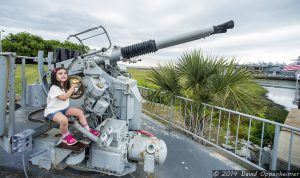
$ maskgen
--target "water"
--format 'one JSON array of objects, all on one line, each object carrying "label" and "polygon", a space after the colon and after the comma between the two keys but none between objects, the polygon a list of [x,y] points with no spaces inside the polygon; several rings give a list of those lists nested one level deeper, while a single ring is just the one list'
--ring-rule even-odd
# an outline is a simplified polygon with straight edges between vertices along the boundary
[{"label": "water", "polygon": [[[287,111],[290,111],[291,108],[297,108],[297,105],[293,103],[295,95],[295,89],[279,88],[271,87],[267,87],[263,86],[264,88],[268,90],[267,97],[273,101],[274,102],[283,106],[284,106]],[[286,86],[290,86],[295,87],[296,83],[295,81],[276,80],[272,80],[258,79],[260,80],[255,80],[260,83],[269,85]]]}]

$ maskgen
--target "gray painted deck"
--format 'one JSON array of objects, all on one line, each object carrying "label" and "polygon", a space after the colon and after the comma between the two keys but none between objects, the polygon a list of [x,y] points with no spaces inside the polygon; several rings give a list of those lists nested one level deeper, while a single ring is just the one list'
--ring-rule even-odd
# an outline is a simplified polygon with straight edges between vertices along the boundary
[{"label": "gray painted deck", "polygon": [[[243,169],[242,167],[234,163],[228,159],[205,146],[203,146],[187,137],[186,136],[174,131],[170,132],[168,128],[158,122],[153,120],[144,114],[143,119],[142,128],[155,134],[159,138],[166,142],[168,149],[168,155],[164,164],[156,166],[155,173],[151,177],[164,178],[184,177],[191,178],[212,177],[212,170],[221,169],[226,170],[239,169]],[[68,168],[63,170],[51,170],[49,171],[41,169],[31,165],[25,160],[27,172],[30,177],[84,177],[92,178],[97,177],[114,177],[92,172],[82,172]],[[22,157],[21,153],[11,154],[13,155],[7,154],[0,146],[0,177],[25,177],[23,172]],[[25,119],[28,112],[20,112],[23,110],[16,111],[16,125],[17,127],[28,125],[32,127],[38,127],[40,124],[30,122]],[[147,177],[140,165],[135,173],[124,176],[125,178],[133,177],[137,178],[142,177]]]}]

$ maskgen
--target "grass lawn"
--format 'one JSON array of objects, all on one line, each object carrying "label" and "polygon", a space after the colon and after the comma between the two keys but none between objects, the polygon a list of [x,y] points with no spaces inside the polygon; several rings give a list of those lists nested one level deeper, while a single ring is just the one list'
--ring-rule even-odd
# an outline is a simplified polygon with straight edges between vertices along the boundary
[{"label": "grass lawn", "polygon": [[[27,84],[31,84],[39,81],[38,66],[39,65],[33,64],[26,64],[25,67],[25,73]],[[21,64],[17,64],[16,72],[15,77],[15,89],[17,94],[21,94],[22,88],[22,66]],[[47,66],[45,64],[45,71]]]},{"label": "grass lawn", "polygon": [[128,72],[130,73],[132,78],[136,80],[137,80],[138,84],[138,86],[142,86],[150,88],[157,88],[157,86],[152,84],[147,81],[147,76],[150,71],[149,69],[140,69],[132,68],[128,68]]}]

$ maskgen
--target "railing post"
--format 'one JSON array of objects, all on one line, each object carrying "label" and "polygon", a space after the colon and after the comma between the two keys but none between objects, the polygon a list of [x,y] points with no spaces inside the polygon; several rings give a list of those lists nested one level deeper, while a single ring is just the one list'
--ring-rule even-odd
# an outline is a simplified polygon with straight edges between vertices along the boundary
[{"label": "railing post", "polygon": [[0,80],[3,84],[0,85],[0,136],[4,135],[6,127],[6,114],[7,98],[8,86],[6,81],[10,80],[9,79],[9,57],[1,54],[0,57]]},{"label": "railing post", "polygon": [[9,93],[9,118],[8,127],[9,125],[8,132],[8,138],[10,138],[14,135],[15,129],[15,68],[16,70],[15,61],[15,55],[13,52],[9,57]]},{"label": "railing post", "polygon": [[261,168],[262,164],[261,166],[262,151],[264,136],[264,134],[265,122],[262,122],[262,127],[261,142],[260,146],[259,159],[259,165]]},{"label": "railing post", "polygon": [[38,52],[38,68],[40,81],[42,85],[42,87],[45,97],[47,96],[49,89],[49,88],[46,76],[47,76],[47,74],[44,70],[44,60],[43,55],[44,57],[44,52],[40,50]]},{"label": "railing post", "polygon": [[239,132],[240,116],[241,117],[239,114],[238,119],[238,124],[237,122],[238,126],[237,124],[236,134],[235,145],[235,150],[234,152],[236,155],[237,145]]},{"label": "railing post", "polygon": [[212,106],[210,120],[210,124],[209,137],[209,142],[211,139],[211,132],[212,126],[213,112],[213,108]]},{"label": "railing post", "polygon": [[300,109],[300,98],[299,93],[300,95],[299,89],[300,91],[299,85],[299,81],[298,83],[300,75],[298,74],[296,74],[296,88],[295,97],[294,101],[298,103],[298,109]]},{"label": "railing post", "polygon": [[[51,68],[52,70],[51,66],[53,59],[53,52],[48,52],[47,65],[48,63],[48,71],[49,73]],[[50,72],[49,74],[51,74]]]},{"label": "railing post", "polygon": [[204,138],[204,134],[205,120],[205,113],[206,105],[204,105],[203,110],[202,124],[201,136]]},{"label": "railing post", "polygon": [[173,108],[174,98],[175,97],[171,96],[170,105],[169,115],[169,119],[170,125],[169,123],[170,130],[172,127],[171,122],[173,121],[171,121],[173,118]]},{"label": "railing post", "polygon": [[226,137],[226,146],[228,143],[228,139],[230,135],[229,125],[230,123],[230,117],[231,113],[229,111],[228,118],[227,126]]},{"label": "railing post", "polygon": [[277,170],[277,165],[278,149],[279,138],[280,130],[280,126],[278,125],[276,125],[275,129],[274,140],[272,152],[272,159],[271,166],[270,170]]},{"label": "railing post", "polygon": [[193,102],[189,102],[191,103],[190,113],[189,120],[189,130],[190,132],[192,128],[193,131],[192,124],[193,126],[193,120],[192,122],[193,116]]},{"label": "railing post", "polygon": [[184,129],[186,129],[186,125],[187,111],[187,102],[188,101],[184,100],[184,105],[185,111],[184,118],[183,122],[184,121],[183,125],[184,123],[183,127],[184,125]]},{"label": "railing post", "polygon": [[26,105],[26,77],[25,73],[26,75],[25,70],[25,58],[22,58],[22,97],[21,101],[22,107],[25,107]]},{"label": "railing post", "polygon": [[288,171],[290,171],[291,164],[292,154],[293,139],[294,132],[295,131],[291,130],[290,142],[289,147],[288,162]]},{"label": "railing post", "polygon": [[217,137],[217,142],[216,142],[218,145],[219,141],[219,136],[220,128],[221,114],[222,113],[220,109],[219,112],[219,119],[218,124]]}]

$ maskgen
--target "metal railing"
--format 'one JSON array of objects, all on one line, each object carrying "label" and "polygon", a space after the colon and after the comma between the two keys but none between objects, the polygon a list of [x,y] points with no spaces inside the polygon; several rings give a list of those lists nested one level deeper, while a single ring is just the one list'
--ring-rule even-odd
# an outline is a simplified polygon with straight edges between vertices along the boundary
[{"label": "metal railing", "polygon": [[[278,168],[278,161],[281,161],[280,164],[285,166],[287,170],[291,170],[294,141],[294,134],[300,135],[300,128],[298,128],[257,117],[224,108],[203,103],[197,103],[191,99],[178,96],[170,96],[165,93],[155,91],[155,90],[143,87],[139,87],[139,90],[143,98],[143,112],[159,119],[171,125],[173,128],[178,129],[194,137],[203,143],[213,146],[222,150],[240,160],[258,169],[277,170]],[[287,158],[282,158],[278,159],[278,148],[280,132],[284,130],[290,133],[289,145]],[[282,159],[286,160],[286,165],[282,163]]]},{"label": "metal railing", "polygon": [[296,74],[296,79],[295,94],[294,101],[293,102],[297,104],[299,109],[300,105],[300,101],[299,103],[300,100],[300,98],[299,94],[300,96],[299,89],[300,91],[299,83],[300,75],[298,74]]}]

